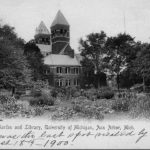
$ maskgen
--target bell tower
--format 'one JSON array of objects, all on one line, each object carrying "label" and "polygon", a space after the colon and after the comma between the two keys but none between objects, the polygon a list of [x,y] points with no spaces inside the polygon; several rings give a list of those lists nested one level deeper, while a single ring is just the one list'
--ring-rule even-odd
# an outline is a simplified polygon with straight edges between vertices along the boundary
[{"label": "bell tower", "polygon": [[35,36],[35,40],[36,44],[39,44],[50,45],[50,34],[48,30],[43,21],[41,21],[40,25],[36,28],[36,32],[34,38]]},{"label": "bell tower", "polygon": [[53,22],[52,21],[51,30],[51,34],[52,50],[52,54],[57,54],[61,53],[61,50],[62,52],[64,48],[68,47],[69,44],[70,46],[70,31],[69,27],[70,28],[69,24],[64,16],[60,10],[57,13],[55,18]]}]

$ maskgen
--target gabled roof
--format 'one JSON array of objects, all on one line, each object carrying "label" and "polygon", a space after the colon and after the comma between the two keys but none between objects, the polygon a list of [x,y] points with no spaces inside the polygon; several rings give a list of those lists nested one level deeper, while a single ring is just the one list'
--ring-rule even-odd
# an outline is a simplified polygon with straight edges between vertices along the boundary
[{"label": "gabled roof", "polygon": [[73,58],[67,55],[52,54],[48,55],[48,56],[44,58],[44,64],[49,65],[55,66],[53,65],[60,66],[81,66],[77,59],[76,58],[76,57]]},{"label": "gabled roof", "polygon": [[39,34],[50,34],[49,31],[43,21],[41,21],[41,22],[37,28],[36,29],[36,35]]},{"label": "gabled roof", "polygon": [[35,45],[39,47],[37,48],[39,48],[41,52],[51,52],[51,45],[38,44]]},{"label": "gabled roof", "polygon": [[60,10],[57,12],[57,13],[55,18],[53,22],[52,23],[51,27],[59,24],[60,25],[64,25],[69,26],[69,24],[64,16]]}]

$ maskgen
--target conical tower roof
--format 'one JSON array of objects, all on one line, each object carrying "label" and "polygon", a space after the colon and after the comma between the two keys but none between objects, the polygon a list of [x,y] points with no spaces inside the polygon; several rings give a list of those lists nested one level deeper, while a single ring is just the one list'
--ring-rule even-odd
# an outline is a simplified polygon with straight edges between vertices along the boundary
[{"label": "conical tower roof", "polygon": [[36,29],[36,35],[39,34],[50,34],[49,31],[43,21],[42,20],[40,24]]},{"label": "conical tower roof", "polygon": [[70,26],[69,25],[69,24],[64,16],[60,10],[57,12],[57,13],[55,18],[51,25],[51,27],[57,25],[57,24],[62,25]]}]

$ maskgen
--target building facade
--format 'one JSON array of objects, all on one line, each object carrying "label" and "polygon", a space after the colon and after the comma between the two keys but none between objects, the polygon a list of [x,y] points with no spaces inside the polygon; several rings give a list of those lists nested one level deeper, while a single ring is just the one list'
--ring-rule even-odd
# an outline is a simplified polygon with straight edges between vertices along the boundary
[{"label": "building facade", "polygon": [[58,11],[56,16],[53,21],[50,28],[50,31],[48,30],[43,21],[40,24],[36,29],[35,40],[36,44],[39,48],[44,57],[44,64],[48,66],[48,70],[45,70],[45,74],[47,75],[49,84],[53,86],[63,87],[74,86],[79,86],[79,77],[82,71],[82,67],[80,63],[81,57],[79,54],[75,54],[74,50],[71,48],[70,43],[70,26],[66,19],[62,13],[61,11]]}]

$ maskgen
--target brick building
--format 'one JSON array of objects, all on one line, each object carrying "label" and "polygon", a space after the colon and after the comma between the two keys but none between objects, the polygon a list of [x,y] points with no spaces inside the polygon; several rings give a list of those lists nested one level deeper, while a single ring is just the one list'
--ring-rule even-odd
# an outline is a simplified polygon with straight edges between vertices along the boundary
[{"label": "brick building", "polygon": [[44,56],[44,64],[48,66],[48,69],[44,71],[48,76],[48,80],[51,85],[54,86],[78,86],[79,84],[79,76],[82,70],[81,64],[80,63],[81,57],[79,54],[75,54],[74,50],[71,48],[70,43],[70,26],[63,14],[59,11],[58,11],[56,16],[50,27],[50,33],[49,31],[45,25],[43,21],[42,21],[36,30],[35,38],[36,44],[39,48],[41,52]]}]

